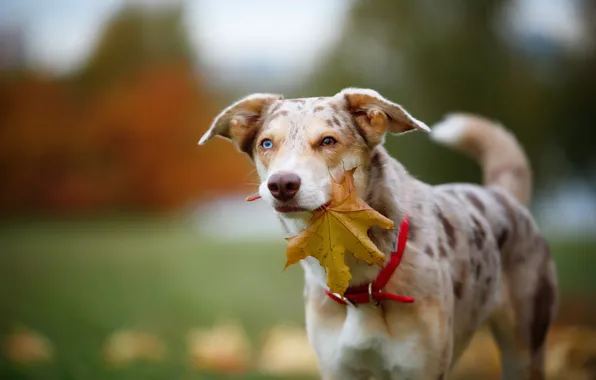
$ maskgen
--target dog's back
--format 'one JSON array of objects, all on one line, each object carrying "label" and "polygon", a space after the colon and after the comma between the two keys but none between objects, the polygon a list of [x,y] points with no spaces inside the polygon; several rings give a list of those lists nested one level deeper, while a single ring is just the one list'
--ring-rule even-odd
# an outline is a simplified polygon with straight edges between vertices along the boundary
[{"label": "dog's back", "polygon": [[480,117],[455,114],[433,128],[432,136],[435,140],[467,153],[479,161],[484,171],[484,186],[465,184],[440,185],[434,188],[436,221],[444,232],[444,247],[438,247],[439,251],[449,251],[455,297],[454,324],[454,359],[460,355],[478,325],[488,320],[502,353],[504,378],[527,378],[528,374],[537,379],[543,379],[544,344],[548,329],[554,317],[557,302],[556,287],[556,274],[547,243],[540,233],[527,208],[531,195],[531,170],[524,152],[514,137],[501,126]]}]

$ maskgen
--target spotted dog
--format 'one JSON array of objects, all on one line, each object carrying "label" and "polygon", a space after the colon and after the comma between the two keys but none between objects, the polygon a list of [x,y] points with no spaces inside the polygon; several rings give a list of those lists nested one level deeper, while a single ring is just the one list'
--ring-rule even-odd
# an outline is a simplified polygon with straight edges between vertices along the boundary
[{"label": "spotted dog", "polygon": [[[531,191],[531,170],[524,153],[513,136],[501,126],[477,116],[458,114],[449,116],[431,130],[401,107],[372,90],[348,88],[331,97],[288,99],[276,94],[255,94],[242,99],[222,111],[199,142],[203,144],[215,136],[227,137],[254,162],[262,182],[259,188],[260,195],[277,213],[289,236],[297,234],[305,225],[312,211],[330,201],[331,189],[330,173],[340,181],[344,170],[359,166],[354,175],[357,194],[376,210],[399,225],[407,214],[411,224],[403,262],[386,286],[384,291],[415,297],[413,305],[384,301],[379,308],[372,305],[345,306],[333,301],[325,293],[326,273],[316,260],[310,257],[301,262],[305,272],[305,306],[308,338],[318,358],[321,376],[324,380],[377,379],[444,379],[479,327],[488,324],[501,351],[503,379],[544,379],[544,343],[557,306],[557,278],[548,246],[527,209]],[[434,140],[464,151],[478,159],[484,171],[484,186],[461,184],[428,185],[408,174],[407,170],[382,147],[386,133],[401,134],[416,130],[429,132]],[[346,255],[345,260],[352,273],[351,286],[370,283],[381,270]],[[382,252],[389,255],[395,242],[395,232],[373,227],[368,234]]]}]

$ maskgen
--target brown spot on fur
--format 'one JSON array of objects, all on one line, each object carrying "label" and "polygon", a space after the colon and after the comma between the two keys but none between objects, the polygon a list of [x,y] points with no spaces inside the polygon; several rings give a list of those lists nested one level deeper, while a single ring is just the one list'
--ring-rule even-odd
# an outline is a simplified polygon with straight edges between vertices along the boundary
[{"label": "brown spot on fur", "polygon": [[430,257],[434,257],[434,253],[431,247],[427,245],[424,250],[425,253]]},{"label": "brown spot on fur", "polygon": [[256,133],[248,137],[244,139],[244,140],[240,148],[242,151],[249,155],[250,158],[253,159],[253,154],[255,142]]},{"label": "brown spot on fur", "polygon": [[289,113],[290,112],[286,110],[283,110],[276,112],[271,115],[268,120],[269,123],[273,121],[274,120],[279,117],[288,115]]},{"label": "brown spot on fur", "polygon": [[375,151],[371,158],[371,166],[375,167],[380,169],[382,165],[382,158],[380,152],[377,150],[375,150]]},{"label": "brown spot on fur", "polygon": [[454,281],[453,284],[453,291],[455,295],[458,299],[461,299],[463,290],[463,283],[460,281]]},{"label": "brown spot on fur", "polygon": [[555,291],[546,274],[543,273],[541,277],[539,278],[533,304],[533,315],[531,327],[531,348],[532,352],[536,352],[541,349],[545,342],[548,328],[549,328],[551,322],[553,305],[555,301]]},{"label": "brown spot on fur", "polygon": [[465,194],[474,207],[478,209],[481,213],[484,213],[486,209],[484,204],[483,203],[478,197],[477,195],[472,192],[466,192]]},{"label": "brown spot on fur", "polygon": [[486,238],[486,233],[478,219],[474,216],[472,216],[472,221],[474,225],[473,228],[474,242],[476,246],[479,250],[482,249],[484,241]]},{"label": "brown spot on fur", "polygon": [[508,231],[506,228],[503,228],[503,229],[497,238],[498,249],[501,251],[506,242],[507,241],[509,232]]},{"label": "brown spot on fur", "polygon": [[417,225],[412,222],[411,218],[410,217],[408,228],[408,240],[410,241],[414,241],[416,238],[416,236],[418,229]]},{"label": "brown spot on fur", "polygon": [[334,124],[333,124],[332,120],[328,119],[324,120],[326,121],[326,123],[329,127],[334,128]]},{"label": "brown spot on fur", "polygon": [[290,102],[293,102],[301,104],[304,104],[305,102],[305,100],[303,99],[289,99],[286,101]]},{"label": "brown spot on fur", "polygon": [[527,258],[525,254],[525,253],[520,251],[513,259],[513,265],[520,265],[525,263]]},{"label": "brown spot on fur", "polygon": [[369,179],[369,185],[367,191],[367,202],[369,202],[376,188],[371,184],[383,183],[383,160],[381,154],[378,150],[375,150],[371,158],[370,164],[368,169]]},{"label": "brown spot on fur", "polygon": [[317,106],[314,108],[314,112],[319,112],[324,110],[326,108],[322,106]]},{"label": "brown spot on fur", "polygon": [[453,248],[455,248],[456,243],[456,239],[454,227],[453,226],[449,221],[443,214],[440,208],[436,207],[436,213],[442,224],[444,230],[447,236],[449,245]]},{"label": "brown spot on fur", "polygon": [[447,255],[447,253],[445,247],[442,245],[440,245],[439,248],[439,253],[440,257],[446,257]]},{"label": "brown spot on fur", "polygon": [[333,124],[337,127],[341,127],[341,124],[338,118],[334,115],[332,118]]},{"label": "brown spot on fur", "polygon": [[254,115],[247,118],[246,125],[238,126],[239,130],[236,131],[236,135],[235,139],[238,141],[240,150],[246,153],[253,160],[253,153],[256,135],[257,135],[262,126],[262,121],[258,115]]},{"label": "brown spot on fur", "polygon": [[368,124],[368,119],[364,111],[352,110],[351,113],[353,124],[352,124],[358,133],[362,138],[367,145],[371,145],[367,134],[366,127]]},{"label": "brown spot on fur", "polygon": [[497,201],[504,209],[507,215],[507,217],[514,231],[517,227],[517,212],[504,195],[499,192],[494,190],[490,190],[494,197]]},{"label": "brown spot on fur", "polygon": [[484,305],[487,302],[489,291],[488,287],[486,287],[482,289],[480,297],[480,305]]}]

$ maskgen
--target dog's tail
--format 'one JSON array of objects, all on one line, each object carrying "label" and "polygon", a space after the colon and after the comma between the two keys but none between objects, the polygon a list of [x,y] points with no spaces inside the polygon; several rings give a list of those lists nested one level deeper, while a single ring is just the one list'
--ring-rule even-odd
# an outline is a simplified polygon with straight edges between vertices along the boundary
[{"label": "dog's tail", "polygon": [[432,128],[431,136],[434,140],[446,145],[451,146],[472,156],[478,160],[483,170],[484,182],[485,186],[498,186],[504,189],[517,198],[522,204],[526,205],[530,202],[532,186],[532,175],[530,166],[524,151],[514,136],[499,124],[478,116],[466,114],[451,114]]}]

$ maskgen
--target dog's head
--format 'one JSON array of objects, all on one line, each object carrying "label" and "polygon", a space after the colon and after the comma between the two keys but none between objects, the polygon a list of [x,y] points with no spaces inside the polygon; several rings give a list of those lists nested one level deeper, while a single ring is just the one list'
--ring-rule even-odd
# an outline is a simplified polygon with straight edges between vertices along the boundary
[{"label": "dog's head", "polygon": [[[198,143],[203,144],[215,136],[221,136],[232,140],[239,149],[249,155],[256,166],[261,179],[259,194],[279,212],[288,217],[303,217],[305,213],[320,207],[330,201],[331,183],[330,175],[341,182],[344,169],[350,169],[356,166],[368,167],[374,147],[383,142],[386,132],[399,134],[419,129],[429,131],[429,127],[414,118],[399,105],[389,101],[373,90],[349,88],[331,97],[295,99],[284,100],[283,96],[272,94],[255,94],[242,99],[222,111]],[[368,180],[364,170],[357,170],[355,176],[356,189],[361,195],[367,185]]]}]

